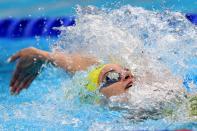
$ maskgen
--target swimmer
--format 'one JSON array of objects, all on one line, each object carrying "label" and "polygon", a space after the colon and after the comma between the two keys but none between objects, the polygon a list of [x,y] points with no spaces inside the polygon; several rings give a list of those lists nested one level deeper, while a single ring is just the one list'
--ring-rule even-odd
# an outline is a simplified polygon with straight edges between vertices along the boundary
[{"label": "swimmer", "polygon": [[[84,87],[89,91],[93,92],[97,90],[101,93],[107,98],[109,98],[112,96],[118,96],[128,92],[128,89],[132,87],[135,81],[134,77],[129,69],[124,68],[120,65],[111,63],[107,64],[100,64],[96,58],[80,54],[66,54],[62,52],[49,52],[31,47],[30,48],[26,48],[18,52],[9,58],[7,62],[13,62],[18,60],[16,68],[10,82],[10,88],[11,94],[16,95],[20,93],[23,89],[27,89],[33,81],[39,74],[42,69],[47,62],[57,67],[59,67],[71,73],[75,73],[75,72],[83,70],[87,70],[90,66],[94,65],[95,68],[90,71],[88,76],[85,79],[89,82]],[[197,100],[197,96],[189,97],[189,112],[190,116],[197,116]],[[134,118],[144,119],[143,110],[140,114],[140,109],[138,113],[133,113],[131,114],[138,117]],[[172,111],[165,109],[161,112],[163,115],[170,116]]]},{"label": "swimmer", "polygon": [[12,56],[8,59],[8,62],[12,62],[17,60],[18,58],[18,62],[10,83],[10,88],[11,94],[19,94],[23,89],[27,89],[33,81],[39,74],[42,68],[45,63],[50,63],[55,66],[64,69],[64,70],[69,72],[74,73],[77,71],[85,70],[92,65],[96,65],[96,68],[91,71],[90,72],[87,78],[88,82],[86,86],[86,88],[90,91],[94,91],[98,89],[102,94],[108,98],[112,96],[117,96],[127,92],[134,82],[134,77],[129,69],[125,68],[124,68],[120,65],[111,63],[107,64],[100,64],[96,58],[88,56],[81,54],[67,54],[60,52],[49,52],[31,47],[30,48],[26,48],[18,52]]}]

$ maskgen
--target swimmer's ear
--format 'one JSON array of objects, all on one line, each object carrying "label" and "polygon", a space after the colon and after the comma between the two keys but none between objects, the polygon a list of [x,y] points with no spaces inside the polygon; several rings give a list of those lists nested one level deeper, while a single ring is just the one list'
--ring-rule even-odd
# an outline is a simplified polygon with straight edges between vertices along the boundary
[{"label": "swimmer's ear", "polygon": [[16,60],[20,57],[20,53],[18,51],[17,53],[8,58],[7,61],[8,63],[12,62]]}]

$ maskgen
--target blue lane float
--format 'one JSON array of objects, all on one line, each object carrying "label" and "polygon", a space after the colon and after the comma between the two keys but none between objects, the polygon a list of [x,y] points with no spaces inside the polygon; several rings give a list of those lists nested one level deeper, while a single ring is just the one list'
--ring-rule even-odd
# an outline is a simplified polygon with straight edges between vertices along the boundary
[{"label": "blue lane float", "polygon": [[195,14],[189,13],[184,16],[192,23],[196,25],[197,25],[197,14]]},{"label": "blue lane float", "polygon": [[[57,37],[60,33],[60,31],[56,30],[54,30],[54,27],[67,26],[72,26],[75,24],[75,20],[74,17],[61,17],[57,18],[21,18],[23,19],[11,18],[1,19],[0,22],[0,38],[25,38],[38,36],[47,37],[45,36]],[[197,25],[197,14],[187,13],[185,16],[190,22],[196,25]]]},{"label": "blue lane float", "polygon": [[60,31],[54,29],[54,27],[67,26],[73,26],[75,23],[74,17],[61,17],[59,18],[22,18],[24,19],[9,18],[0,20],[0,37],[3,38],[22,38],[40,36],[46,36],[57,37],[60,33]]}]

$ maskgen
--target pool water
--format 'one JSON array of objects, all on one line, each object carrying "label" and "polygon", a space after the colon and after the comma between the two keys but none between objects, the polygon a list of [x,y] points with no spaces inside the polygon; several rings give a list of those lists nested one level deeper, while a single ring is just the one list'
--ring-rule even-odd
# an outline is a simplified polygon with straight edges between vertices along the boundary
[{"label": "pool water", "polygon": [[[80,71],[73,77],[60,69],[54,68],[50,65],[46,67],[36,80],[32,84],[28,90],[23,90],[19,96],[11,96],[9,92],[9,83],[15,63],[11,64],[6,63],[6,59],[12,54],[25,47],[32,46],[47,50],[54,49],[54,47],[73,52],[86,50],[89,53],[107,61],[109,55],[120,57],[118,54],[122,53],[121,59],[125,60],[131,69],[139,69],[146,72],[147,68],[156,73],[161,80],[165,87],[178,84],[173,80],[180,79],[184,81],[180,84],[191,93],[196,92],[197,86],[197,59],[196,55],[197,49],[197,28],[185,19],[182,13],[170,11],[161,12],[157,11],[149,11],[145,9],[119,5],[116,9],[106,9],[102,10],[94,7],[78,8],[77,17],[77,23],[75,27],[70,27],[62,31],[62,35],[59,39],[47,38],[40,38],[21,40],[12,40],[2,39],[0,45],[0,82],[1,86],[0,91],[0,95],[1,99],[0,104],[0,129],[3,130],[68,130],[135,130],[139,129],[144,130],[157,130],[190,129],[194,130],[197,128],[195,119],[187,119],[183,108],[181,114],[171,118],[163,117],[159,119],[147,119],[140,121],[133,121],[127,117],[135,112],[130,112],[132,108],[125,106],[125,110],[111,108],[111,105],[105,104],[86,102],[82,102],[78,95],[80,87],[74,84],[84,75]],[[175,6],[180,12],[191,11],[195,11],[195,1],[191,1],[186,10],[181,6]],[[167,76],[161,72],[167,67],[176,77],[169,75]],[[148,57],[148,64],[141,65],[141,63],[146,62],[146,57]],[[160,99],[160,96],[155,97],[155,94],[151,94],[151,97]],[[142,7],[148,8],[145,3]],[[99,7],[103,4],[98,2]],[[144,51],[145,56],[140,52]],[[143,100],[139,95],[138,99]],[[144,93],[144,98],[148,97]],[[142,106],[146,103],[142,102]],[[179,1],[183,4],[185,2]],[[169,4],[168,2],[163,4]],[[46,13],[52,16],[52,14]],[[168,83],[163,82],[168,81]]]},{"label": "pool water", "polygon": [[0,10],[2,13],[0,15],[1,18],[6,17],[28,17],[49,16],[53,16],[57,17],[58,16],[67,16],[75,14],[75,9],[77,4],[82,6],[93,5],[98,7],[117,8],[123,5],[125,5],[129,4],[133,6],[143,7],[144,8],[150,10],[169,10],[181,12],[186,13],[197,13],[197,4],[196,0],[188,0],[190,1],[182,0],[172,0],[174,1],[168,0],[117,0],[107,0],[109,1],[103,0],[89,0],[83,1],[85,0],[71,1],[73,0],[65,1],[58,1],[54,0],[48,1],[49,0],[35,1],[31,0],[31,1],[22,0],[18,1],[12,0],[8,0],[4,1],[0,1]]}]

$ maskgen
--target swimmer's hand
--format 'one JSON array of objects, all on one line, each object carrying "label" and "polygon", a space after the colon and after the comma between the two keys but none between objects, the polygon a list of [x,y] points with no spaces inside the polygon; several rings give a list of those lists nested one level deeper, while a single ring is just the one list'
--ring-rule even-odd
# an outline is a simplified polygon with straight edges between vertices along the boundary
[{"label": "swimmer's hand", "polygon": [[10,89],[12,94],[16,94],[20,93],[21,90],[29,87],[29,86],[36,77],[39,74],[44,63],[50,63],[55,66],[63,69],[66,71],[73,73],[77,71],[87,69],[90,65],[97,64],[97,60],[93,57],[86,56],[81,54],[66,54],[62,52],[49,52],[41,50],[31,47],[32,48],[27,48],[20,51],[12,56],[8,59],[8,62],[12,62],[18,59],[18,62],[12,78],[10,84]]},{"label": "swimmer's hand", "polygon": [[26,48],[18,52],[12,56],[8,59],[8,62],[12,62],[17,60],[18,59],[17,65],[11,80],[10,83],[10,88],[11,94],[19,94],[22,89],[27,89],[29,86],[39,73],[44,63],[47,62],[48,52],[44,51],[31,47],[30,48]]}]

